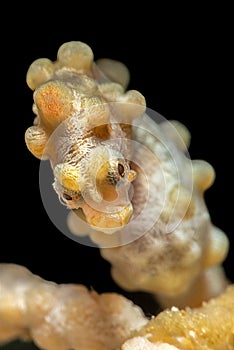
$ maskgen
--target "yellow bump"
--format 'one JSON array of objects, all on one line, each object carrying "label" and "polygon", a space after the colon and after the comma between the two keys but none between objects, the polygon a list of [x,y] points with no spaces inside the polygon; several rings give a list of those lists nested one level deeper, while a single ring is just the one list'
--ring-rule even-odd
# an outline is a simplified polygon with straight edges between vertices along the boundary
[{"label": "yellow bump", "polygon": [[32,154],[36,157],[40,159],[42,158],[45,147],[46,144],[48,139],[46,133],[44,129],[37,125],[35,125],[28,128],[25,133],[25,141],[28,148]]},{"label": "yellow bump", "polygon": [[40,86],[34,93],[34,100],[39,112],[41,119],[42,123],[44,122],[45,126],[55,128],[72,114],[73,110],[73,95],[72,90],[68,88],[65,84],[59,81],[50,81]]},{"label": "yellow bump", "polygon": [[124,226],[128,223],[133,212],[133,209],[131,203],[127,205],[122,207],[121,210],[117,211],[116,212],[113,208],[113,212],[111,212],[99,211],[91,207],[87,204],[85,203],[82,208],[86,217],[88,223],[96,229],[98,230],[107,229],[116,229],[120,228]]},{"label": "yellow bump", "polygon": [[184,220],[188,220],[192,217],[194,216],[195,210],[196,209],[194,200],[193,200],[191,192],[187,189],[185,187],[176,185],[170,192],[168,196],[168,200],[166,201],[165,206],[160,216],[163,221],[167,223],[168,223],[170,219],[172,219],[174,215]]},{"label": "yellow bump", "polygon": [[194,185],[199,191],[203,192],[209,188],[213,183],[215,178],[215,172],[213,168],[210,164],[205,161],[201,160],[193,160],[192,163],[193,169],[193,173]]},{"label": "yellow bump", "polygon": [[177,206],[179,211],[180,210],[184,210],[184,217],[183,217],[185,220],[188,219],[194,215],[195,209],[195,204],[190,191],[184,187],[180,186],[176,186],[172,191],[170,194],[171,205],[175,206],[175,211]]},{"label": "yellow bump", "polygon": [[108,78],[112,81],[117,83],[123,86],[124,90],[125,89],[129,83],[130,78],[130,74],[128,68],[121,62],[115,60],[102,58],[96,61],[97,65],[100,69],[106,76]]},{"label": "yellow bump", "polygon": [[30,89],[35,90],[37,87],[51,78],[53,74],[54,67],[53,62],[46,58],[41,58],[36,60],[30,65],[26,77],[27,86],[28,85]]},{"label": "yellow bump", "polygon": [[190,144],[191,136],[191,135],[188,129],[183,124],[176,120],[170,120],[170,122],[175,128],[178,133],[182,139],[186,147],[188,148]]},{"label": "yellow bump", "polygon": [[209,239],[208,246],[204,259],[204,266],[207,267],[213,266],[222,263],[225,259],[228,253],[229,247],[229,241],[227,237],[223,231],[214,226],[212,226]]},{"label": "yellow bump", "polygon": [[118,97],[124,93],[124,89],[123,88],[120,84],[112,82],[107,82],[109,83],[105,83],[99,84],[98,88],[102,95],[110,101],[116,101]]},{"label": "yellow bump", "polygon": [[80,192],[79,181],[78,173],[78,169],[74,166],[67,163],[63,163],[65,164],[57,164],[54,169],[54,175],[58,181],[59,181],[62,186],[72,191],[79,192]]},{"label": "yellow bump", "polygon": [[116,103],[113,103],[113,107],[114,113],[118,114],[117,115],[117,119],[121,121],[119,122],[126,123],[131,123],[132,120],[137,117],[144,113],[146,106],[146,102],[144,97],[141,93],[136,90],[129,90],[126,94],[122,95],[118,98]]},{"label": "yellow bump", "polygon": [[72,41],[65,43],[59,48],[57,56],[58,57],[58,61],[63,65],[67,67],[73,68],[77,70],[89,70],[91,66],[93,59],[93,53],[90,47],[86,44],[82,42],[78,41]]}]

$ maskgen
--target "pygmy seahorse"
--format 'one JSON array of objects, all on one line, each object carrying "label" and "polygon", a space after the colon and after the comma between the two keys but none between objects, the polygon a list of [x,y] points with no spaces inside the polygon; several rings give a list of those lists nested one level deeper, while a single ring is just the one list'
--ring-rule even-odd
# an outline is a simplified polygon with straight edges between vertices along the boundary
[{"label": "pygmy seahorse", "polygon": [[187,151],[191,137],[186,127],[177,121],[153,120],[150,115],[152,111],[146,110],[145,98],[136,89],[125,92],[129,79],[129,72],[121,62],[105,59],[93,62],[93,53],[89,46],[81,42],[67,42],[58,49],[57,61],[53,62],[47,59],[39,59],[32,63],[27,74],[27,83],[34,92],[33,110],[36,115],[34,125],[26,131],[25,138],[29,150],[37,157],[42,159],[49,158],[54,176],[54,188],[62,202],[71,209],[68,220],[69,227],[75,235],[87,234],[100,247],[102,256],[112,264],[112,277],[124,289],[134,291],[142,291],[154,293],[163,306],[194,306],[222,292],[228,283],[221,265],[228,251],[228,239],[222,231],[212,225],[203,197],[204,191],[212,185],[215,175],[212,166],[203,160],[190,160]]}]

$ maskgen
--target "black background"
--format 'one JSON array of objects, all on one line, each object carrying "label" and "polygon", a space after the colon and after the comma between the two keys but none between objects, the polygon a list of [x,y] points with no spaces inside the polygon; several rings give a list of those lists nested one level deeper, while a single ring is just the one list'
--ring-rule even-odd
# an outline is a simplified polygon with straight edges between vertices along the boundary
[{"label": "black background", "polygon": [[65,4],[60,8],[56,7],[50,14],[46,5],[38,4],[25,9],[15,7],[5,13],[7,21],[2,29],[1,56],[2,83],[1,96],[1,116],[2,150],[1,177],[2,227],[0,237],[0,261],[21,264],[42,277],[60,283],[81,283],[93,288],[99,292],[108,291],[123,291],[111,280],[109,264],[101,258],[98,249],[82,246],[65,236],[55,228],[44,209],[40,195],[38,178],[39,160],[33,157],[27,149],[24,142],[24,131],[32,124],[34,116],[31,109],[32,103],[32,91],[27,87],[25,78],[28,67],[36,58],[47,57],[55,61],[57,51],[60,45],[67,41],[76,40],[85,42],[92,48],[95,58],[107,57],[124,62],[130,70],[131,76],[130,88],[139,90],[146,98],[147,105],[169,119],[177,119],[186,125],[192,134],[190,153],[192,159],[203,159],[211,163],[216,171],[216,179],[214,184],[206,193],[205,197],[213,223],[225,231],[230,240],[230,251],[224,265],[228,277],[234,282],[233,197],[233,172],[232,168],[233,150],[233,105],[231,100],[233,59],[231,57],[232,42],[229,9],[217,7],[183,7],[151,8],[144,3],[127,10],[125,4],[113,3],[102,8],[96,3],[95,7],[91,4],[84,6],[77,4],[77,8]]}]

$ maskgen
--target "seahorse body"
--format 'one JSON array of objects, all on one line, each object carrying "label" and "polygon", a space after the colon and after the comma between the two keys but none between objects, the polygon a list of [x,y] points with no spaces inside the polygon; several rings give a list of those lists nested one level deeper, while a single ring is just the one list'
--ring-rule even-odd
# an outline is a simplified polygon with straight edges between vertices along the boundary
[{"label": "seahorse body", "polygon": [[[112,276],[119,285],[127,290],[141,290],[155,294],[163,305],[194,306],[222,292],[228,283],[221,265],[228,251],[228,239],[222,231],[212,225],[203,197],[204,191],[212,185],[215,175],[212,166],[204,161],[190,159],[186,153],[190,138],[189,130],[177,121],[156,123],[145,111],[145,99],[139,92],[132,90],[125,92],[129,77],[128,69],[121,63],[110,60],[101,60],[94,64],[92,51],[86,44],[79,42],[64,43],[59,49],[57,62],[52,62],[47,59],[38,59],[30,66],[27,76],[27,81],[30,88],[34,90],[34,111],[36,115],[35,124],[26,131],[25,138],[29,150],[39,158],[49,157],[55,177],[54,187],[60,198],[72,210],[68,220],[71,230],[77,235],[86,233],[100,246],[102,256],[112,264]],[[84,229],[79,224],[78,218],[84,218]]]}]

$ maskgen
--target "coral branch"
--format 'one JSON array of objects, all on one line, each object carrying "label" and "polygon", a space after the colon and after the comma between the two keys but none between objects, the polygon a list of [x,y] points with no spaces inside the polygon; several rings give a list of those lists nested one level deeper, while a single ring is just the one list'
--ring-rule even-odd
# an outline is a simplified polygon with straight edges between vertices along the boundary
[{"label": "coral branch", "polygon": [[83,349],[88,350],[107,350],[120,349],[122,343],[122,350],[217,350],[222,349],[229,350],[233,349],[234,343],[234,286],[230,285],[219,297],[212,299],[198,308],[187,308],[179,310],[176,306],[166,310],[147,321],[141,309],[123,296],[113,293],[98,294],[94,291],[89,291],[83,285],[65,284],[60,285],[45,280],[33,274],[25,267],[13,264],[0,264],[0,343],[5,343],[18,338],[25,340],[33,340],[39,348],[47,350]]},{"label": "coral branch", "polygon": [[174,307],[170,310],[166,310],[162,312],[157,316],[149,321],[146,326],[141,329],[133,339],[128,341],[123,345],[122,350],[148,350],[160,349],[197,350],[221,350],[219,349],[232,350],[234,347],[234,286],[230,285],[220,296],[205,303],[200,308],[194,309],[187,308],[182,311]]},{"label": "coral branch", "polygon": [[26,340],[32,339],[39,348],[49,350],[79,349],[90,350],[110,350],[119,347],[133,332],[141,327],[146,323],[146,319],[143,314],[140,308],[122,296],[114,293],[104,293],[99,295],[94,291],[89,291],[85,286],[72,284],[64,285],[58,285],[52,282],[46,281],[30,272],[29,270],[22,266],[11,264],[0,264],[0,343],[4,343],[19,338]]}]

